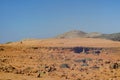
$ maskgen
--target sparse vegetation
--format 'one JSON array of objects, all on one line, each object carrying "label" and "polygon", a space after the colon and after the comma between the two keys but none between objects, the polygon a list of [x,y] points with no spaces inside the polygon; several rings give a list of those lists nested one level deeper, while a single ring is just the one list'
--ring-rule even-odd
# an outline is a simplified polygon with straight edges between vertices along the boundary
[{"label": "sparse vegetation", "polygon": [[0,51],[4,51],[4,49],[2,48],[0,48]]},{"label": "sparse vegetation", "polygon": [[[107,45],[105,47],[101,48],[104,44],[97,44],[97,39],[94,40],[96,41],[90,40],[88,37],[88,41],[87,43],[86,44],[86,39],[82,41],[81,39],[72,39],[70,41],[66,39],[61,39],[64,41],[61,41],[57,40],[56,42],[53,40],[46,40],[41,42],[33,41],[23,42],[23,45],[17,43],[17,46],[16,43],[9,45],[4,44],[0,46],[1,49],[5,49],[2,51],[0,51],[0,73],[4,73],[7,75],[10,74],[21,76],[22,76],[39,79],[44,79],[48,80],[48,78],[50,78],[49,80],[55,80],[53,79],[64,80],[88,80],[92,79],[93,80],[97,80],[101,79],[104,80],[108,80],[110,77],[119,80],[119,74],[120,66],[119,62],[120,58],[118,57],[120,51],[119,48],[120,43],[116,42],[110,41],[110,43],[107,43],[106,39],[105,41]],[[78,51],[80,47],[81,53],[77,54],[75,54],[74,48],[75,50],[77,49]],[[83,43],[87,45],[84,47],[83,46],[79,47],[79,41],[80,41],[81,40],[80,46]],[[91,43],[89,43],[89,41],[91,42],[93,41],[92,45],[95,44],[95,46],[89,46],[88,48],[88,45],[91,45]],[[112,43],[113,48],[107,48],[108,46],[109,45],[110,47]],[[97,56],[93,54],[99,53],[100,52],[101,53]],[[85,54],[85,52],[87,52],[90,54]],[[64,43],[65,44],[60,44],[60,43]],[[1,78],[1,74],[0,75],[0,80]],[[74,44],[74,42],[76,43],[78,44]],[[106,52],[108,53],[110,54],[106,54]],[[117,52],[118,54],[114,54]],[[99,47],[99,45],[100,45],[102,46]],[[103,42],[100,40],[99,40],[99,41]],[[118,46],[117,48],[115,47]],[[99,52],[95,52],[96,51],[97,51]],[[116,52],[111,52],[114,51]],[[54,41],[54,45],[53,43]],[[52,46],[51,44],[52,42]]]},{"label": "sparse vegetation", "polygon": [[62,64],[61,63],[60,68],[70,68],[68,64]]}]

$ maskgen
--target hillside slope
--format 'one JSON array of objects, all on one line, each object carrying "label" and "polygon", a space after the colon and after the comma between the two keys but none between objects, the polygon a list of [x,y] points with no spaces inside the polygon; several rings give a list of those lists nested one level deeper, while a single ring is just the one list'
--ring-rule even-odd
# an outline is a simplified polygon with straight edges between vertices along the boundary
[{"label": "hillside slope", "polygon": [[73,31],[66,32],[62,34],[56,36],[55,38],[59,38],[57,39],[63,38],[61,39],[66,38],[84,38],[82,37],[87,38],[100,38],[107,39],[115,41],[120,41],[120,33],[106,34],[99,33],[97,32],[93,32],[89,33],[77,30],[73,30]]},{"label": "hillside slope", "polygon": [[66,32],[55,37],[58,38],[74,38],[85,37],[87,33],[82,31],[76,30],[71,30],[73,31]]}]

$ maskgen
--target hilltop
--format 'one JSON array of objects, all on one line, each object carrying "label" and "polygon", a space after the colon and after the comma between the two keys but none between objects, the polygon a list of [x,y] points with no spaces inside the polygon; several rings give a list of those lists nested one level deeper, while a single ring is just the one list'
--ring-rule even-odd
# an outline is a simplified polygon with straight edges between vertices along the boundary
[{"label": "hilltop", "polygon": [[73,31],[66,32],[55,37],[58,38],[74,38],[85,37],[87,33],[82,31],[76,30],[71,30]]}]

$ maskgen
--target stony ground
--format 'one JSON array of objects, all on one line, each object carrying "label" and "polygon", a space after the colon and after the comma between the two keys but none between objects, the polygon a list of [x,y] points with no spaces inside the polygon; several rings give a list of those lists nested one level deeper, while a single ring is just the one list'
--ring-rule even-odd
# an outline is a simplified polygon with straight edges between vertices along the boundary
[{"label": "stony ground", "polygon": [[[55,39],[35,40],[25,40],[23,41],[6,44],[1,44],[0,47],[0,80],[120,80],[120,42],[116,42],[107,40],[86,38],[82,38],[80,39],[57,39],[59,40]],[[74,47],[79,47],[79,46],[83,47],[87,47],[85,48],[90,50],[89,51],[77,53],[74,51]],[[102,48],[102,49],[98,51],[98,48]],[[92,47],[95,49],[90,49],[90,47]],[[80,49],[78,48],[78,50],[82,50]]]}]

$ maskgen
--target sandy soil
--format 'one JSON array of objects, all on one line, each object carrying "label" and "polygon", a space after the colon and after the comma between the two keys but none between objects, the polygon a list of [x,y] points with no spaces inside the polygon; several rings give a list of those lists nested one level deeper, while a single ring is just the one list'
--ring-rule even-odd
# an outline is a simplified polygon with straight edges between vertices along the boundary
[{"label": "sandy soil", "polygon": [[[82,38],[78,38],[74,39],[50,39],[30,40],[25,40],[17,42],[15,42],[7,44],[0,44],[0,80],[120,80],[120,42],[118,42],[102,39]],[[75,53],[73,48],[75,47],[92,47],[98,51],[97,47],[98,48],[102,48],[102,49],[99,54],[95,53],[94,54],[92,49],[89,50],[89,54],[88,52]]]}]

